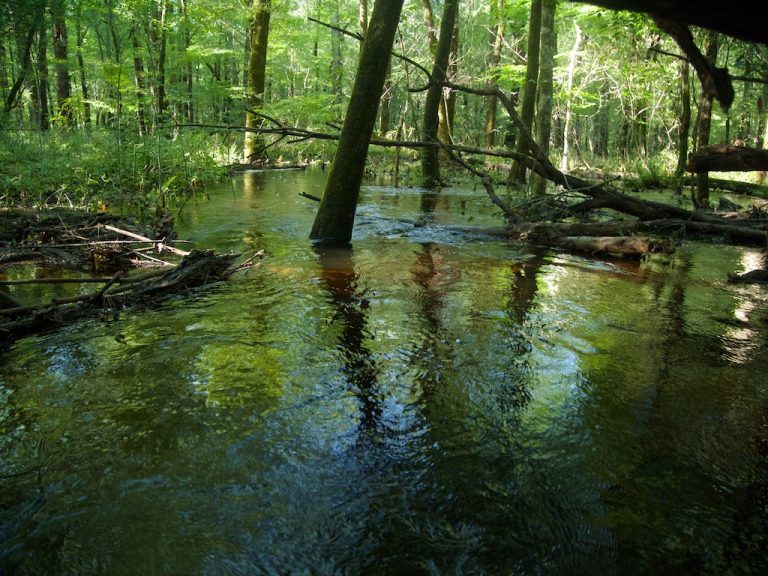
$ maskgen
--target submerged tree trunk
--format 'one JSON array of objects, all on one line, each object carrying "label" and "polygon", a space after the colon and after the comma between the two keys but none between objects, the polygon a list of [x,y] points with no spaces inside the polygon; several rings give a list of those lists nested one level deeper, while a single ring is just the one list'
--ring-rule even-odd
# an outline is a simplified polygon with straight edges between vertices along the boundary
[{"label": "submerged tree trunk", "polygon": [[351,239],[357,202],[371,136],[375,125],[378,106],[389,63],[389,55],[392,49],[402,7],[402,0],[376,0],[361,53],[357,72],[340,137],[339,143],[326,185],[324,194],[310,234],[310,239],[337,244],[348,244]]},{"label": "submerged tree trunk", "polygon": [[[540,36],[541,32],[541,0],[532,0],[530,11],[527,50],[527,61],[526,74],[521,111],[521,120],[528,126],[533,126],[539,73]],[[509,182],[526,182],[526,165],[520,162],[514,162],[509,176]],[[529,151],[524,138],[518,138],[516,144],[516,153],[525,154]]]},{"label": "submerged tree trunk", "polygon": [[[252,11],[249,26],[249,53],[246,92],[246,117],[245,122],[246,128],[254,128],[261,125],[261,120],[257,114],[257,110],[261,107],[266,83],[266,65],[269,29],[269,25],[271,13],[271,0],[255,0],[251,6]],[[246,130],[244,141],[243,162],[247,164],[253,162],[263,151],[256,134]]]},{"label": "submerged tree trunk", "polygon": [[[557,50],[557,40],[555,28],[555,22],[556,0],[542,0],[541,41],[539,78],[538,85],[538,103],[536,117],[536,137],[538,146],[544,155],[548,155],[552,121],[553,101],[553,78],[554,60]],[[546,179],[537,176],[534,180],[533,195],[543,196],[546,191]]]},{"label": "submerged tree trunk", "polygon": [[[438,132],[439,124],[438,115],[443,93],[442,83],[446,80],[449,61],[453,40],[453,31],[455,26],[458,10],[458,0],[445,0],[437,51],[432,71],[432,83],[428,89],[424,109],[423,134],[422,141],[427,142],[438,142]],[[434,146],[423,149],[421,163],[422,167],[423,187],[436,187],[441,185],[439,158],[439,149]]]}]

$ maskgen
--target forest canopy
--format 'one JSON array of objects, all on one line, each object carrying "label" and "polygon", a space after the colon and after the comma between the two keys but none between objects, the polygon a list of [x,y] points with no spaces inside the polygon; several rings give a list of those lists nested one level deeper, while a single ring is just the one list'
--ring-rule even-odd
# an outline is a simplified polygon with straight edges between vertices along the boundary
[{"label": "forest canopy", "polygon": [[[360,51],[372,9],[367,0],[326,2],[293,0],[224,2],[217,0],[11,0],[0,6],[0,126],[2,130],[0,192],[5,205],[66,203],[90,206],[126,200],[143,209],[170,200],[182,201],[204,182],[222,175],[221,166],[254,161],[324,162],[331,159],[352,89]],[[509,96],[539,139],[561,170],[633,174],[650,183],[671,175],[684,178],[688,152],[708,144],[734,144],[766,148],[768,47],[692,26],[691,38],[714,70],[726,70],[735,96],[727,109],[708,98],[686,54],[649,14],[611,10],[580,2],[542,2],[553,18],[552,33],[532,45],[533,10],[541,10],[540,1],[460,1],[449,43],[449,62],[439,110],[439,142],[492,150],[520,150],[519,130],[493,96],[474,95],[450,88],[448,84],[500,91]],[[441,34],[444,3],[423,0],[404,3],[389,68],[379,104],[374,138],[410,142],[422,140],[430,75]],[[374,148],[370,159],[390,172],[417,156],[388,148]],[[512,167],[509,158],[484,156],[488,168],[501,174]],[[750,184],[761,184],[764,173],[755,170],[739,177]],[[246,126],[265,130],[255,143],[239,129]],[[539,103],[526,118],[525,93]],[[308,131],[291,135],[286,126]]]}]

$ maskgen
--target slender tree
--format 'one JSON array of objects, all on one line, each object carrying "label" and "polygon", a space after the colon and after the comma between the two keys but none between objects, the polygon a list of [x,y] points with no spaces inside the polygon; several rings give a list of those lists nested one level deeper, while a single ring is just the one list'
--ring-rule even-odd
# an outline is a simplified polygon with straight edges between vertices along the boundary
[{"label": "slender tree", "polygon": [[[492,14],[494,22],[490,28],[490,48],[487,58],[487,67],[489,71],[488,87],[493,89],[497,86],[499,78],[498,67],[500,63],[504,37],[505,17],[505,7],[504,0],[495,0],[492,4]],[[496,146],[496,126],[497,98],[489,95],[486,99],[485,134],[485,142],[488,149]]]},{"label": "slender tree", "polygon": [[402,7],[402,0],[376,0],[368,27],[336,153],[326,185],[324,194],[310,234],[310,239],[335,244],[348,244],[351,238],[357,203],[371,136],[375,125],[378,106],[389,63],[389,55],[392,49]]},{"label": "slender tree", "polygon": [[[707,90],[702,90],[701,102],[699,110],[697,136],[697,148],[708,145],[710,140],[713,100],[713,94]],[[709,176],[707,172],[698,172],[697,177],[696,189],[693,199],[694,206],[698,209],[706,209],[709,205]],[[713,67],[717,59],[719,39],[718,33],[713,31],[708,31],[705,52],[705,57]]]},{"label": "slender tree", "polygon": [[57,114],[62,126],[71,127],[73,120],[73,115],[71,103],[72,91],[68,63],[68,41],[66,21],[66,9],[65,0],[53,0],[51,4],[51,10],[53,26],[53,48],[55,59],[56,91],[57,99]]},{"label": "slender tree", "polygon": [[[521,111],[521,119],[527,126],[532,127],[534,118],[539,72],[539,59],[541,30],[542,0],[532,0],[531,5],[528,31],[526,72]],[[525,182],[526,176],[526,168],[524,164],[519,162],[514,162],[509,177],[510,182]],[[528,151],[525,139],[519,137],[516,144],[516,152],[525,155]]]},{"label": "slender tree", "polygon": [[680,80],[680,101],[678,121],[678,159],[675,174],[676,178],[681,178],[684,174],[687,161],[689,145],[688,146],[691,124],[690,82],[690,72],[689,63],[685,60],[680,60],[679,64]]},{"label": "slender tree", "polygon": [[84,35],[82,27],[81,16],[79,4],[75,19],[76,43],[77,50],[76,55],[78,66],[79,77],[83,108],[83,117],[85,125],[89,126],[91,123],[91,107],[89,97],[89,92],[86,78],[85,65],[83,55],[83,45]]},{"label": "slender tree", "polygon": [[37,49],[36,82],[34,85],[33,98],[36,123],[41,130],[48,130],[50,126],[49,95],[49,78],[47,56],[48,52],[47,17],[45,11],[45,4],[42,3],[40,13],[40,19],[38,20]]},{"label": "slender tree", "polygon": [[[245,122],[246,128],[257,128],[262,124],[257,112],[263,102],[266,80],[266,68],[269,28],[271,12],[271,0],[252,0],[250,7],[250,15],[248,36],[249,40],[249,49],[246,94],[246,115]],[[257,159],[258,154],[263,154],[263,149],[255,133],[250,131],[246,130],[244,141],[243,159],[244,163],[250,163]]]},{"label": "slender tree", "polygon": [[[541,25],[540,58],[536,120],[536,138],[538,146],[544,154],[548,154],[552,122],[553,100],[553,81],[554,61],[557,50],[557,40],[555,24],[556,0],[542,0],[541,11]],[[538,196],[545,195],[547,180],[540,176],[535,176],[534,181],[533,193]]]},{"label": "slender tree", "polygon": [[[424,107],[423,142],[434,143],[438,142],[438,111],[443,95],[443,88],[442,84],[446,79],[453,38],[453,34],[458,12],[458,0],[445,0],[444,4],[437,50],[431,76],[431,83],[428,89]],[[440,175],[439,152],[437,148],[429,146],[423,149],[421,158],[423,186],[428,187],[436,187],[442,184]]]},{"label": "slender tree", "polygon": [[135,88],[137,118],[138,122],[138,132],[140,136],[147,134],[147,127],[145,107],[145,88],[144,81],[145,73],[143,60],[141,54],[137,30],[135,26],[130,33],[133,51],[134,84]]},{"label": "slender tree", "polygon": [[581,40],[581,29],[577,22],[575,25],[575,37],[571,52],[567,71],[566,88],[566,105],[563,130],[563,150],[560,169],[563,173],[568,171],[569,151],[569,143],[573,101],[574,96],[573,91],[574,78],[580,46]]}]

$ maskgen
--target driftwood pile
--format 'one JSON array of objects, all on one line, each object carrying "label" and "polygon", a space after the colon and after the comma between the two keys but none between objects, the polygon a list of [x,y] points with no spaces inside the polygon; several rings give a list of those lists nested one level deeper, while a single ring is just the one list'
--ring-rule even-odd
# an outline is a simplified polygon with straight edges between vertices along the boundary
[{"label": "driftwood pile", "polygon": [[[92,214],[68,211],[49,212],[44,214],[15,210],[0,212],[0,338],[0,342],[25,334],[53,329],[78,319],[144,302],[151,302],[164,295],[181,293],[191,289],[227,279],[235,272],[250,267],[259,253],[238,264],[238,254],[217,254],[210,250],[184,251],[170,245],[168,238],[152,239],[135,222],[110,214]],[[27,303],[19,301],[10,290],[13,286],[25,284],[51,284],[55,283],[100,284],[92,293],[54,299],[44,303]],[[79,277],[20,279],[7,279],[5,270],[25,262],[77,269],[84,274]],[[129,271],[148,267],[152,269],[138,273]]]}]

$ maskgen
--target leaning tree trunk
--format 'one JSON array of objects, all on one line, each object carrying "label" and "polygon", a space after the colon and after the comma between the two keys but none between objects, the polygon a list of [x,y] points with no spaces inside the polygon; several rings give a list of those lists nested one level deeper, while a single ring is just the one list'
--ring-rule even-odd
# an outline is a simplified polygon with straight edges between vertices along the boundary
[{"label": "leaning tree trunk", "polygon": [[[261,124],[261,120],[257,114],[257,110],[262,106],[266,81],[266,64],[270,18],[271,14],[271,0],[256,0],[252,5],[252,13],[249,25],[249,49],[246,95],[246,117],[245,121],[246,129],[258,128]],[[246,130],[244,141],[243,162],[247,164],[257,160],[256,156],[263,153],[263,148],[254,132]]]},{"label": "leaning tree trunk", "polygon": [[[446,79],[451,49],[453,41],[453,32],[456,22],[458,10],[458,0],[445,0],[437,51],[432,71],[431,85],[428,90],[424,107],[423,141],[437,143],[438,139],[438,130],[439,126],[438,113],[443,95],[443,88],[442,84]],[[428,147],[423,150],[421,159],[422,169],[423,186],[430,188],[441,185],[439,158],[439,149],[435,147]]]},{"label": "leaning tree trunk", "polygon": [[[533,126],[539,71],[540,36],[541,30],[541,0],[532,0],[530,11],[527,50],[527,64],[522,106],[520,115],[523,122],[528,126]],[[526,165],[521,162],[514,162],[509,176],[509,182],[525,182],[526,176]],[[520,154],[528,154],[528,148],[524,138],[517,139],[516,152]]]},{"label": "leaning tree trunk", "polygon": [[337,244],[347,244],[351,239],[357,202],[370,140],[375,124],[379,102],[390,59],[381,55],[390,55],[402,7],[403,0],[376,0],[361,53],[357,72],[340,137],[336,155],[330,171],[323,196],[310,235],[310,239]]},{"label": "leaning tree trunk", "polygon": [[[555,28],[555,22],[556,0],[542,0],[541,42],[540,59],[540,71],[538,85],[538,103],[536,128],[537,143],[543,155],[548,155],[552,121],[553,97],[553,78],[554,60],[557,49],[557,40]],[[546,191],[546,179],[536,176],[533,189],[534,195],[543,196]]]}]

